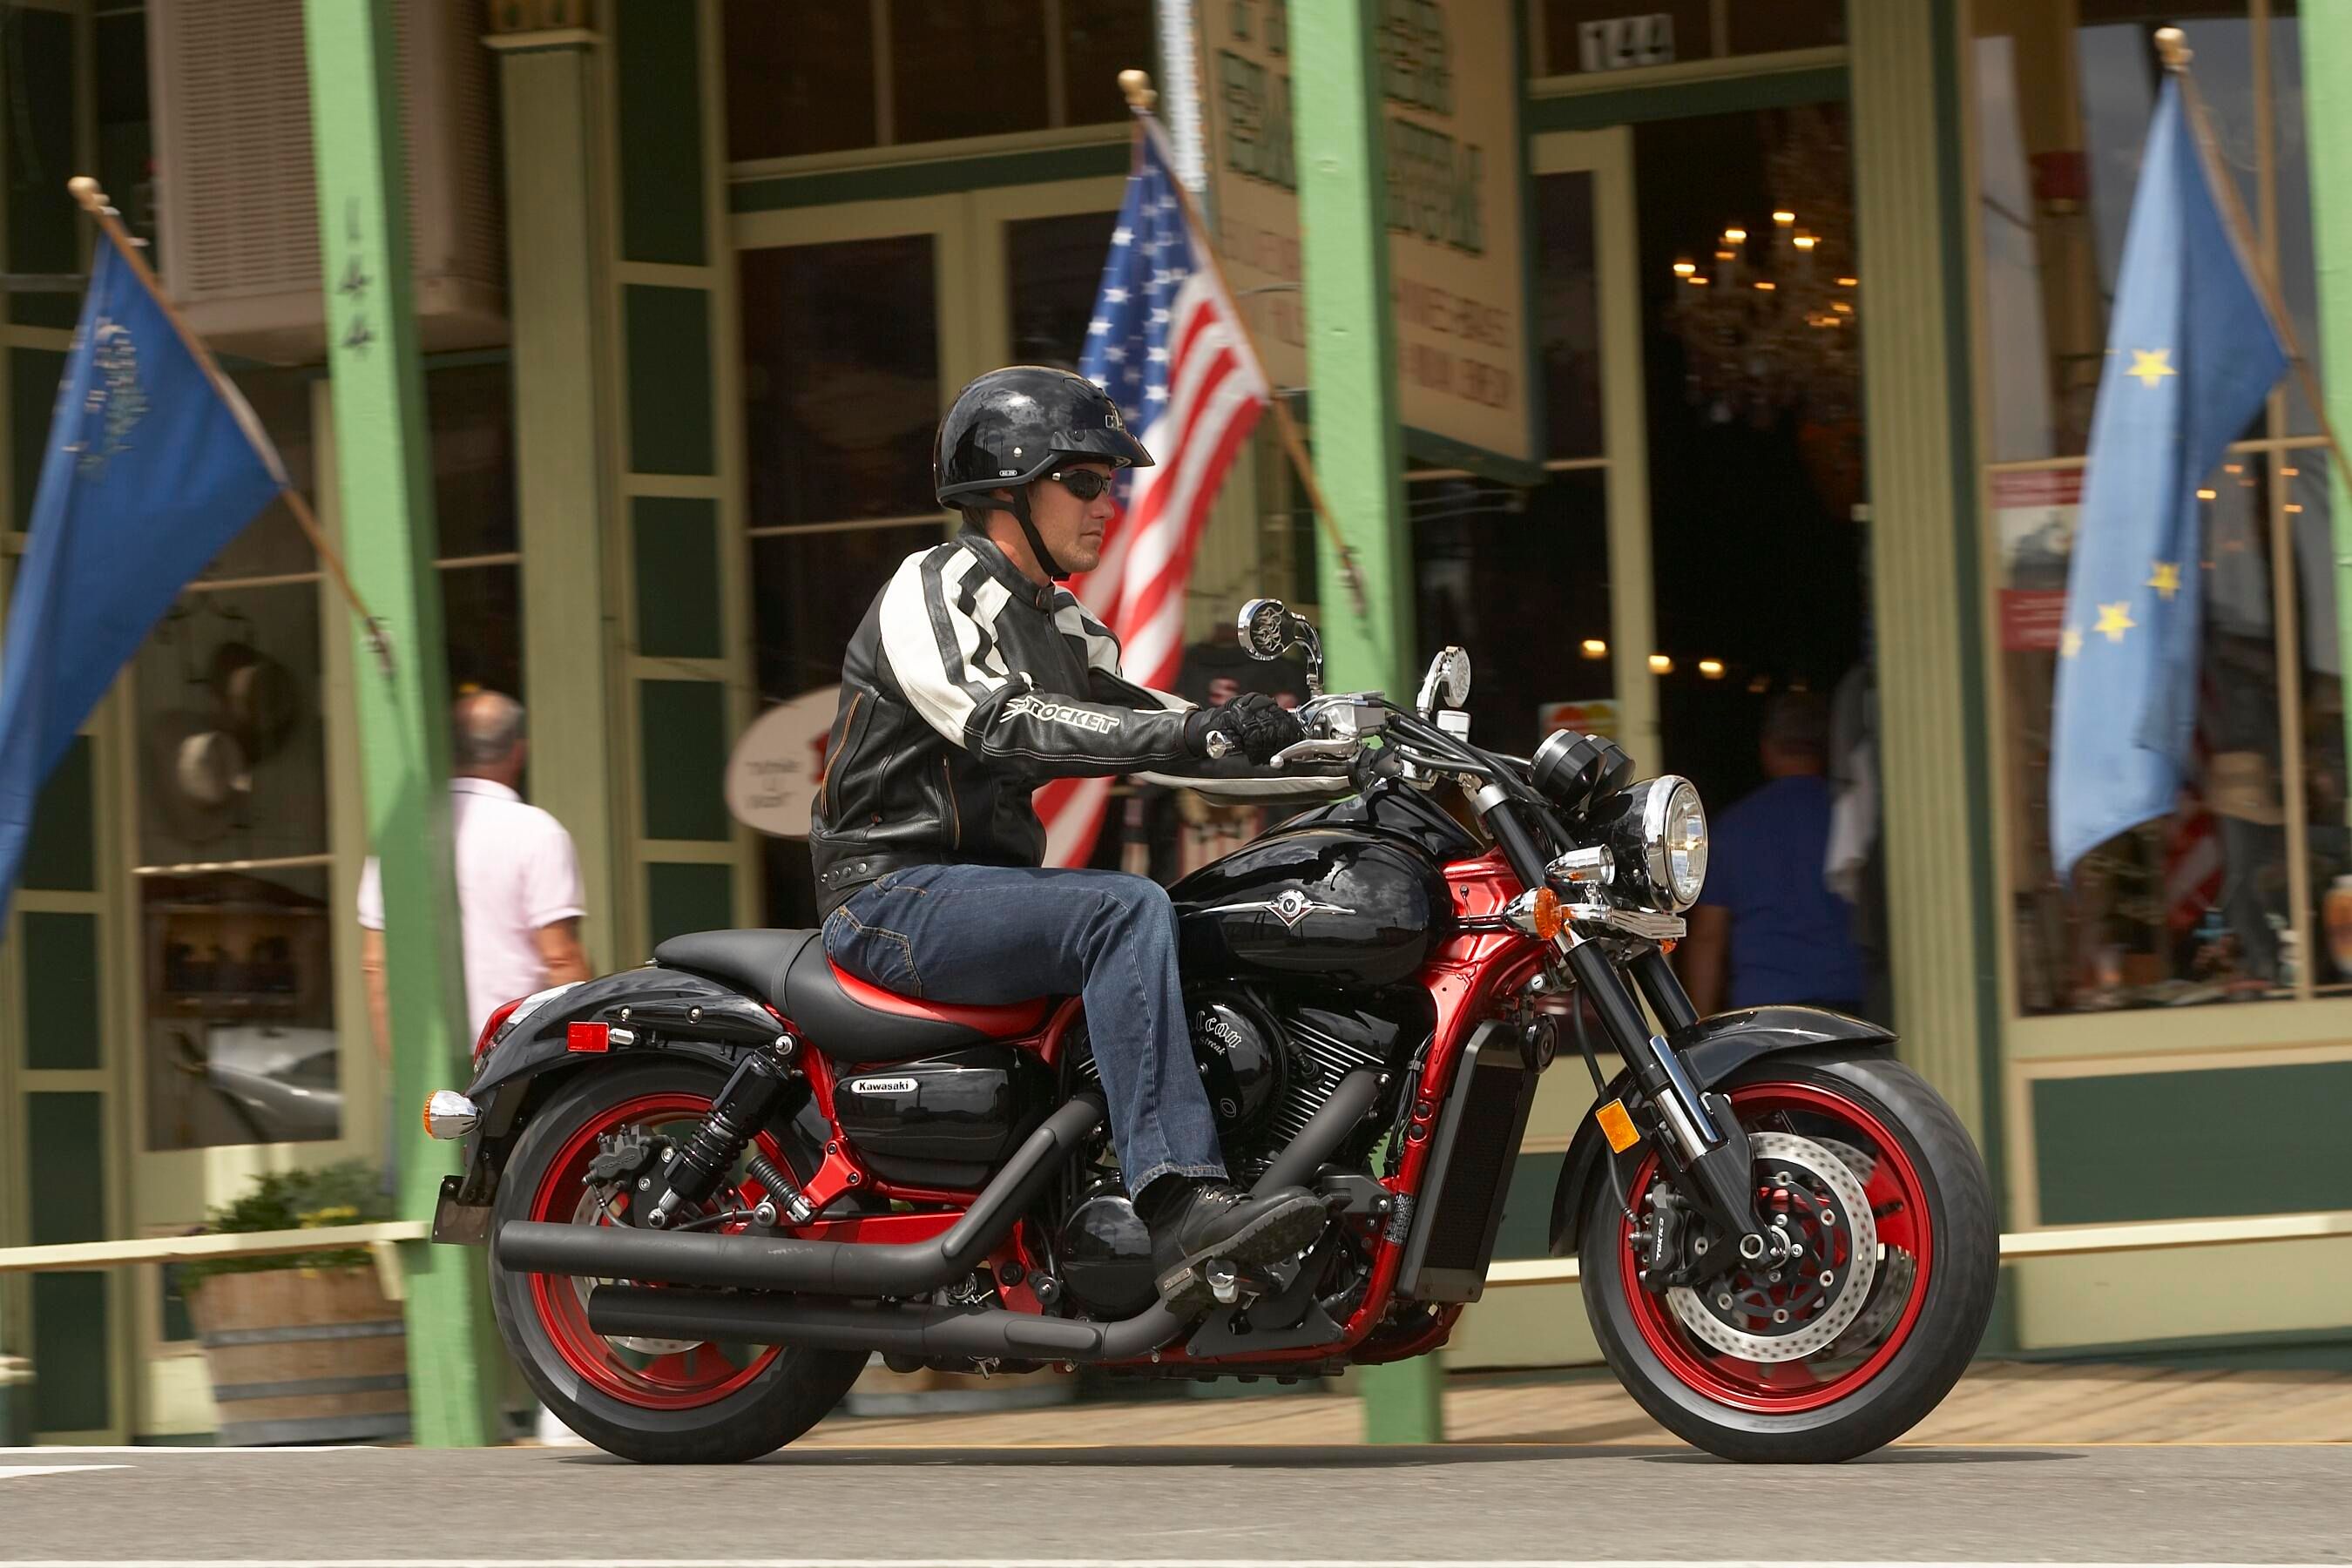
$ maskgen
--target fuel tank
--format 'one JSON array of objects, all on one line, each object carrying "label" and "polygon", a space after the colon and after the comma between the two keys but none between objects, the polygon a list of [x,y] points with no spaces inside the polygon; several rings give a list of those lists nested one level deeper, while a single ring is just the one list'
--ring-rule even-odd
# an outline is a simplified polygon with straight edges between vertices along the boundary
[{"label": "fuel tank", "polygon": [[1179,914],[1183,967],[1190,980],[1225,975],[1358,987],[1399,984],[1418,972],[1438,937],[1435,923],[1452,917],[1437,862],[1413,840],[1347,826],[1312,824],[1282,828],[1188,876],[1169,889]]}]

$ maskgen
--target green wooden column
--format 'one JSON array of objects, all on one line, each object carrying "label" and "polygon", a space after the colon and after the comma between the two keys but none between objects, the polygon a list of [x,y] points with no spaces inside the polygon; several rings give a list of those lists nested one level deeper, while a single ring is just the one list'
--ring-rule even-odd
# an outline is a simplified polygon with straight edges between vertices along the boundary
[{"label": "green wooden column", "polygon": [[604,126],[597,36],[583,27],[544,25],[543,6],[530,13],[525,31],[505,28],[510,7],[493,5],[488,45],[498,53],[505,156],[515,437],[524,646],[531,736],[530,798],[566,826],[576,847],[588,912],[583,933],[594,967],[617,968],[635,959],[616,939],[615,840],[625,832],[614,786],[617,700],[610,668],[607,550],[613,510],[605,465],[594,458],[612,440],[611,422],[602,415],[605,358],[606,226],[601,219]]},{"label": "green wooden column", "polygon": [[1376,687],[1411,693],[1411,544],[1404,509],[1394,325],[1390,305],[1390,257],[1385,220],[1384,113],[1376,42],[1384,9],[1376,0],[1289,0],[1295,131],[1316,467],[1323,489],[1362,574],[1369,616],[1358,619],[1332,552],[1319,552],[1318,584],[1330,689]]},{"label": "green wooden column", "polygon": [[[2315,6],[2301,20],[2304,91],[2319,320],[2318,372],[2330,424],[2340,433],[2352,432],[2352,80],[2342,74],[2352,68],[2352,10],[2339,5]],[[2341,670],[2352,673],[2352,483],[2341,462],[2330,460],[2330,496],[2336,565],[2335,593]],[[2352,746],[2352,705],[2345,713],[2347,746]]]},{"label": "green wooden column", "polygon": [[[356,586],[390,641],[389,670],[366,646],[356,650],[355,691],[371,844],[380,847],[395,1104],[416,1107],[430,1089],[461,1081],[465,1042],[447,794],[446,689],[429,455],[409,268],[391,0],[304,0],[343,539]],[[483,1259],[477,1251],[404,1243],[411,1407],[415,1442],[433,1447],[482,1445],[494,1430],[485,1355]],[[399,1211],[406,1218],[430,1218],[441,1176],[456,1169],[451,1147],[427,1139],[415,1116],[398,1116]]]},{"label": "green wooden column", "polygon": [[[1369,615],[1357,618],[1333,552],[1321,551],[1318,575],[1328,684],[1333,690],[1372,686],[1409,693],[1411,555],[1405,519],[1385,202],[1383,100],[1375,41],[1381,16],[1378,0],[1289,0],[1294,115],[1316,463],[1323,489],[1362,575]],[[1443,1440],[1442,1364],[1434,1356],[1363,1371],[1366,1439],[1379,1444]]]}]

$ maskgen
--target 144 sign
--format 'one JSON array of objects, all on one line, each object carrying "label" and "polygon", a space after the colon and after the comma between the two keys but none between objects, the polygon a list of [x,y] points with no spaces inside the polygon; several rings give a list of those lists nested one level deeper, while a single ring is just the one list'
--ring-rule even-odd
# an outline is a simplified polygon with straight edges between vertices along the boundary
[{"label": "144 sign", "polygon": [[[1519,79],[1514,6],[1494,0],[1382,0],[1378,43],[1385,118],[1386,209],[1402,421],[1410,430],[1522,463],[1536,458],[1529,396],[1526,258],[1521,238],[1522,154],[1516,91],[1500,89]],[[1290,82],[1291,44],[1283,0],[1212,0],[1200,5],[1213,218],[1226,271],[1276,385],[1307,384]]]},{"label": "144 sign", "polygon": [[1621,17],[1581,23],[1579,29],[1580,64],[1584,72],[1598,72],[1670,63],[1675,58],[1672,15],[1663,13]]}]

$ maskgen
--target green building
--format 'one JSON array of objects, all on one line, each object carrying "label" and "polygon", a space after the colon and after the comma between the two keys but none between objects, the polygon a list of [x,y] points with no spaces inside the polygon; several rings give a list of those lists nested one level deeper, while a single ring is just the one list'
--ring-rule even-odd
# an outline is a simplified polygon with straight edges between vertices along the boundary
[{"label": "green building", "polygon": [[[1960,1109],[2001,1184],[2007,1228],[2352,1207],[2352,890],[2332,479],[2315,410],[2292,382],[2210,485],[2206,775],[2178,816],[2102,848],[2070,895],[2051,875],[2042,802],[2065,554],[2140,138],[2160,79],[2152,30],[2183,26],[2224,162],[2305,345],[2352,354],[2352,109],[2318,90],[2352,63],[2352,17],[2268,0],[2164,10],[2136,0],[1391,0],[1384,23],[1391,230],[1444,263],[1398,268],[1415,664],[1449,641],[1478,660],[1477,734],[1517,752],[1555,721],[1610,728],[1645,764],[1695,776],[1718,811],[1756,782],[1755,721],[1772,691],[1874,689],[1880,847],[1865,878],[1902,1050]],[[1130,151],[1118,69],[1165,67],[1150,0],[405,0],[400,62],[449,679],[515,692],[531,710],[531,797],[567,823],[581,851],[599,966],[632,963],[676,931],[811,920],[805,850],[730,813],[729,756],[756,717],[836,680],[841,647],[889,566],[945,526],[928,491],[930,428],[966,377],[1003,362],[1077,357]],[[98,711],[45,797],[36,852],[0,944],[0,1248],[173,1233],[262,1170],[383,1152],[386,1078],[369,1044],[352,906],[366,844],[347,613],[289,515],[265,515],[183,597]],[[92,236],[64,182],[94,172],[249,397],[331,531],[338,511],[301,5],[19,0],[0,6],[0,584],[14,568]],[[2018,1349],[2341,1356],[2352,1250],[2294,1242],[2016,1264],[1998,1333]],[[215,1426],[200,1354],[163,1269],[0,1273],[0,1351],[32,1358],[39,1435],[82,1441],[179,1438]],[[1201,0],[1210,206],[1279,383],[1300,334],[1293,188],[1318,128],[1292,117],[1278,0]],[[1192,581],[1190,629],[1202,638],[1255,592],[1316,603],[1318,533],[1267,425],[1229,481]],[[1500,1291],[1465,1317],[1450,1365],[1558,1364],[1592,1357],[1572,1287]],[[1507,1257],[1543,1254],[1552,1180],[1586,1099],[1572,1070],[1549,1079],[1506,1219]]]}]

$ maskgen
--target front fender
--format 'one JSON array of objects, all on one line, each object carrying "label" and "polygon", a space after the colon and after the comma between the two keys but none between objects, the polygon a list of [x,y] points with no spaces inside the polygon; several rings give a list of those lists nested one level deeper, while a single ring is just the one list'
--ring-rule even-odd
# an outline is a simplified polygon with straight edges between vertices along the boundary
[{"label": "front fender", "polygon": [[[1695,1025],[1674,1041],[1696,1083],[1703,1089],[1713,1089],[1758,1058],[1778,1052],[1833,1045],[1891,1047],[1895,1037],[1879,1025],[1826,1009],[1791,1005],[1768,1005],[1716,1015]],[[1568,1257],[1578,1251],[1578,1226],[1595,1184],[1606,1181],[1606,1140],[1590,1115],[1580,1122],[1565,1158],[1554,1197],[1551,1223],[1551,1256]],[[1630,1071],[1621,1071],[1609,1084],[1601,1099],[1624,1098],[1634,1091]]]}]

